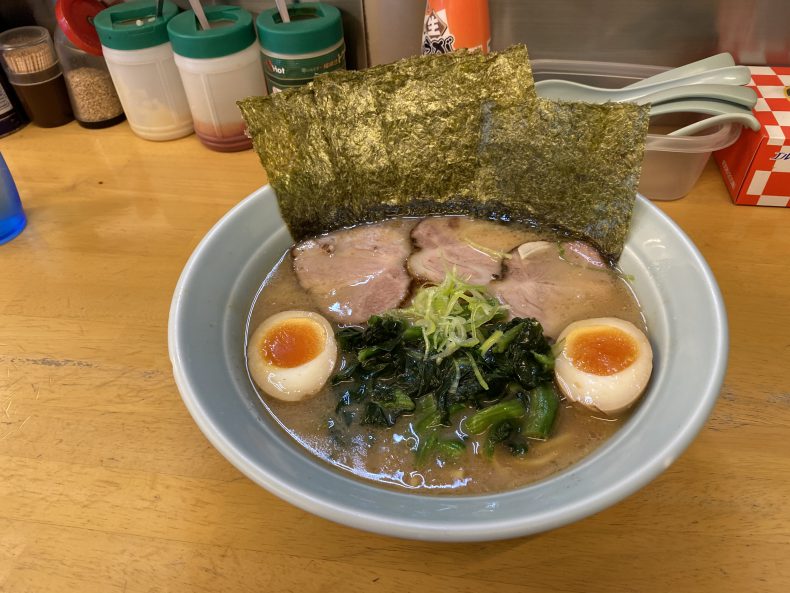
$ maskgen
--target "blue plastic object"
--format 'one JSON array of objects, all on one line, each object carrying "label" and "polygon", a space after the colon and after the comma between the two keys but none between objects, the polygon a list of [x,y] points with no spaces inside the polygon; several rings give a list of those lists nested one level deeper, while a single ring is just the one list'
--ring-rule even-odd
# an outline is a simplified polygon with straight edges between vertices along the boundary
[{"label": "blue plastic object", "polygon": [[10,241],[20,234],[26,225],[27,221],[18,192],[10,171],[0,152],[0,245]]}]

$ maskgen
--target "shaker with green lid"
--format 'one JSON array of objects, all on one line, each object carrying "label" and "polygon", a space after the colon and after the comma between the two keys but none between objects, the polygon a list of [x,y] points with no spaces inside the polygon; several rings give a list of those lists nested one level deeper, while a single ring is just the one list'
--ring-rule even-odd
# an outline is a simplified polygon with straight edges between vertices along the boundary
[{"label": "shaker with green lid", "polygon": [[169,140],[190,134],[193,129],[192,120],[185,92],[174,60],[173,51],[168,37],[167,24],[180,10],[174,3],[166,0],[161,15],[156,12],[157,3],[152,0],[138,0],[112,6],[99,13],[94,20],[106,62],[131,128],[140,137],[152,140]]},{"label": "shaker with green lid", "polygon": [[339,69],[345,69],[345,48],[340,10],[332,6],[318,2],[309,2],[288,6],[289,22],[284,22],[276,8],[261,12],[256,21],[259,39],[263,56],[267,87],[270,93],[305,84],[311,81],[315,75]]},{"label": "shaker with green lid", "polygon": [[245,134],[245,126],[236,102],[246,97],[266,94],[266,87],[252,17],[249,12],[235,6],[207,6],[203,9],[210,28],[202,29],[193,11],[187,11],[171,19],[168,25],[168,31],[175,55],[175,61],[180,73],[189,103],[196,133],[203,144],[212,149],[222,151],[244,150],[251,147],[251,141]]}]

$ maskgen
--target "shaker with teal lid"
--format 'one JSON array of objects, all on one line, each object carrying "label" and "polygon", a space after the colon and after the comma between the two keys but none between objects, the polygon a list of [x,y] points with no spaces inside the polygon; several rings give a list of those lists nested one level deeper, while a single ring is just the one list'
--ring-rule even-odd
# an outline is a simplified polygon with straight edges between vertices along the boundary
[{"label": "shaker with teal lid", "polygon": [[179,12],[179,8],[168,0],[164,1],[162,13],[157,15],[157,2],[153,0],[138,0],[114,5],[96,15],[94,22],[102,46],[103,54],[131,128],[138,136],[151,140],[169,140],[190,134],[193,130],[192,120],[185,92],[174,59],[172,47],[168,37],[167,24]]},{"label": "shaker with teal lid", "polygon": [[203,8],[210,28],[203,29],[193,11],[186,11],[171,19],[167,27],[178,67],[191,110],[196,133],[203,144],[214,150],[223,151],[243,150],[251,147],[251,141],[245,134],[245,126],[236,102],[246,97],[266,94],[266,86],[251,14],[240,7],[214,5]]},{"label": "shaker with teal lid", "polygon": [[308,2],[288,6],[289,22],[284,22],[276,8],[261,12],[256,21],[257,30],[263,56],[267,87],[270,93],[309,83],[317,74],[345,68],[345,48],[340,10],[332,6],[318,2]]}]

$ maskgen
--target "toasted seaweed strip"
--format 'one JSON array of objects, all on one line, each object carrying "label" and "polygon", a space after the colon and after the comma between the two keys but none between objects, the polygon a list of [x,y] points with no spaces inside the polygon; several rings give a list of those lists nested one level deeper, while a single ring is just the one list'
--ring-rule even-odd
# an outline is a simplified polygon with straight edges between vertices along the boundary
[{"label": "toasted seaweed strip", "polygon": [[590,240],[612,259],[620,256],[634,203],[648,120],[648,107],[616,104],[592,105],[548,102],[536,98],[526,48],[518,46],[487,57],[473,51],[413,58],[359,72],[338,72],[318,77],[313,84],[270,97],[247,99],[239,103],[261,160],[278,195],[283,217],[295,239],[394,215],[424,216],[429,214],[458,213],[547,225],[560,233]]},{"label": "toasted seaweed strip", "polygon": [[316,108],[312,89],[287,90],[268,97],[253,97],[239,102],[239,106],[247,123],[254,147],[267,171],[270,183],[278,190],[278,200],[284,219],[321,218],[326,202],[342,202],[344,196],[341,191],[342,187],[337,181],[337,167],[320,123],[322,115]]},{"label": "toasted seaweed strip", "polygon": [[516,219],[530,218],[561,229],[572,235],[591,241],[608,257],[619,258],[629,227],[638,184],[649,117],[649,107],[626,103],[593,104],[550,101],[539,99],[531,112],[517,107],[493,107],[481,150],[481,166],[478,172],[477,189],[482,200],[493,199]]},{"label": "toasted seaweed strip", "polygon": [[379,111],[384,124],[392,160],[398,173],[401,205],[430,200],[440,203],[450,200],[474,199],[474,180],[478,163],[481,123],[481,106],[486,101],[508,104],[522,103],[535,97],[533,80],[525,46],[517,46],[505,52],[487,56],[474,52],[455,53],[431,57],[421,63],[422,67],[413,72],[395,71],[379,82]]},{"label": "toasted seaweed strip", "polygon": [[463,196],[473,200],[474,181],[479,143],[480,107],[485,100],[498,100],[509,104],[536,97],[527,52],[525,46],[517,46],[505,52],[485,56],[475,51],[405,59],[391,65],[376,67],[362,73],[348,73],[319,77],[313,85],[318,106],[337,116],[323,119],[326,134],[339,165],[338,172],[348,193],[344,205],[355,221],[370,220],[373,214],[384,209],[396,213],[406,207],[413,210],[415,202],[441,202]]},{"label": "toasted seaweed strip", "polygon": [[[449,199],[473,199],[480,125],[480,104],[490,98],[513,101],[536,95],[525,46],[517,46],[503,53],[484,56],[478,52],[457,52],[452,54],[410,58],[361,72],[343,71],[319,77],[311,85],[266,98],[247,99],[239,103],[255,145],[277,191],[284,219],[295,237],[302,237],[342,226],[375,219],[382,212],[397,214],[407,208],[417,214],[416,204],[422,204],[423,211]],[[331,165],[331,172],[321,170]]]},{"label": "toasted seaweed strip", "polygon": [[[367,211],[366,204],[371,200],[389,200],[397,189],[397,173],[389,154],[382,121],[378,114],[378,105],[372,77],[358,76],[322,77],[313,84],[317,108],[326,115],[321,121],[335,161],[338,182],[345,197],[342,206],[354,220],[365,220]],[[324,205],[328,210],[340,208],[340,204],[328,202]]]}]

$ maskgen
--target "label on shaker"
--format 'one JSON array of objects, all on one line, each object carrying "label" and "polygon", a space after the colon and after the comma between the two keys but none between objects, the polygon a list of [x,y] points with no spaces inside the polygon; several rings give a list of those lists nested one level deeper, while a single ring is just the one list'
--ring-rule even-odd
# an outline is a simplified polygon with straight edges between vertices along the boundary
[{"label": "label on shaker", "polygon": [[311,81],[316,75],[345,68],[345,44],[341,41],[338,45],[319,55],[296,56],[271,55],[262,48],[265,79],[268,93],[272,94],[289,88],[303,85]]},{"label": "label on shaker", "polygon": [[4,90],[0,86],[0,115],[4,115],[13,109],[13,106]]},{"label": "label on shaker", "polygon": [[0,83],[0,137],[3,137],[17,130],[23,126],[25,122],[20,108],[16,107]]},{"label": "label on shaker", "polygon": [[463,48],[472,49],[482,49],[483,53],[488,53],[490,49],[490,29],[488,7],[488,0],[427,0],[423,26],[422,55],[450,53],[455,50]]}]

